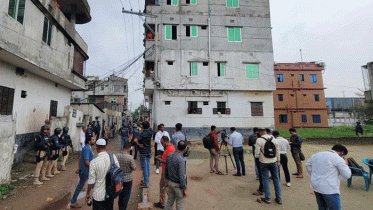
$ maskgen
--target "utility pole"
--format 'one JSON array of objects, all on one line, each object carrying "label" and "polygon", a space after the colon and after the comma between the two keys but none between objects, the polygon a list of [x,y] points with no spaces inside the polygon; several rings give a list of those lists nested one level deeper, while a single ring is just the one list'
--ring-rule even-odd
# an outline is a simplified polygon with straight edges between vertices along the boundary
[{"label": "utility pole", "polygon": [[301,62],[302,64],[303,62],[302,49],[300,49]]}]

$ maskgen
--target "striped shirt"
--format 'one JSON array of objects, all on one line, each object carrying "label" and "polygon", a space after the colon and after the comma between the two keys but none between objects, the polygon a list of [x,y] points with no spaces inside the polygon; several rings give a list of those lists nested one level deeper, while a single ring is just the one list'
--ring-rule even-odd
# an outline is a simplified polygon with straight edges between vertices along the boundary
[{"label": "striped shirt", "polygon": [[[93,194],[92,196],[95,201],[103,201],[105,200],[106,190],[106,183],[105,179],[108,172],[110,168],[110,159],[109,155],[105,150],[104,152],[100,152],[95,159],[94,158],[90,164],[89,178],[88,183],[89,184],[94,184],[93,190]],[[119,167],[119,163],[115,155],[113,155],[114,160],[115,164]]]}]

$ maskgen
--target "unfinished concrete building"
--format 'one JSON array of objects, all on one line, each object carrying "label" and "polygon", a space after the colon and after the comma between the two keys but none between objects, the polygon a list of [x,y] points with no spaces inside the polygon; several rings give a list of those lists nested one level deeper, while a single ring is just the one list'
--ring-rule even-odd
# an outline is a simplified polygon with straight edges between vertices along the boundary
[{"label": "unfinished concrete building", "polygon": [[[144,42],[146,49],[154,48],[155,53],[145,57],[145,98],[149,103],[150,114],[154,125],[164,123],[167,130],[172,131],[176,123],[182,123],[187,137],[205,136],[209,131],[211,125],[215,125],[219,128],[228,128],[234,126],[240,131],[249,134],[252,127],[274,127],[273,92],[276,88],[274,69],[270,16],[269,0],[244,1],[232,0],[219,0],[215,1],[201,0],[163,0],[159,1],[146,1],[146,13],[155,16],[146,18],[147,27],[145,31]],[[149,49],[148,54],[154,52]]]}]

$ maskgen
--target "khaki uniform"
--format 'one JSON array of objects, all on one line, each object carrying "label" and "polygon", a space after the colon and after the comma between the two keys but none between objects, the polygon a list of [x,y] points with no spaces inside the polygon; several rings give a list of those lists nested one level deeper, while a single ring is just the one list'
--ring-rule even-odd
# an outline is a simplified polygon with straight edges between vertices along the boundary
[{"label": "khaki uniform", "polygon": [[37,154],[41,160],[41,161],[37,163],[36,167],[35,174],[34,178],[39,178],[41,172],[42,178],[45,178],[47,167],[49,161],[48,160],[48,155],[46,151],[38,151]]},{"label": "khaki uniform", "polygon": [[[62,159],[61,166],[62,167],[61,170],[64,169],[65,171],[66,167],[66,162],[68,159],[68,158],[71,148],[70,146],[65,146],[67,147],[61,148]],[[63,154],[63,152],[66,151],[67,153],[65,157]]]}]

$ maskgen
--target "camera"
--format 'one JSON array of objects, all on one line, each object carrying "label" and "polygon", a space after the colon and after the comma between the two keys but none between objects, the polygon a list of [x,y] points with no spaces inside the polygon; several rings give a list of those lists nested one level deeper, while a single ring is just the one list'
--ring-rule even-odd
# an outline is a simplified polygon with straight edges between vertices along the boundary
[{"label": "camera", "polygon": [[221,134],[222,144],[224,144],[226,146],[228,142],[226,140],[228,137],[226,130],[222,130]]},{"label": "camera", "polygon": [[185,152],[183,154],[184,157],[188,157],[190,153],[189,147],[187,147]]}]

